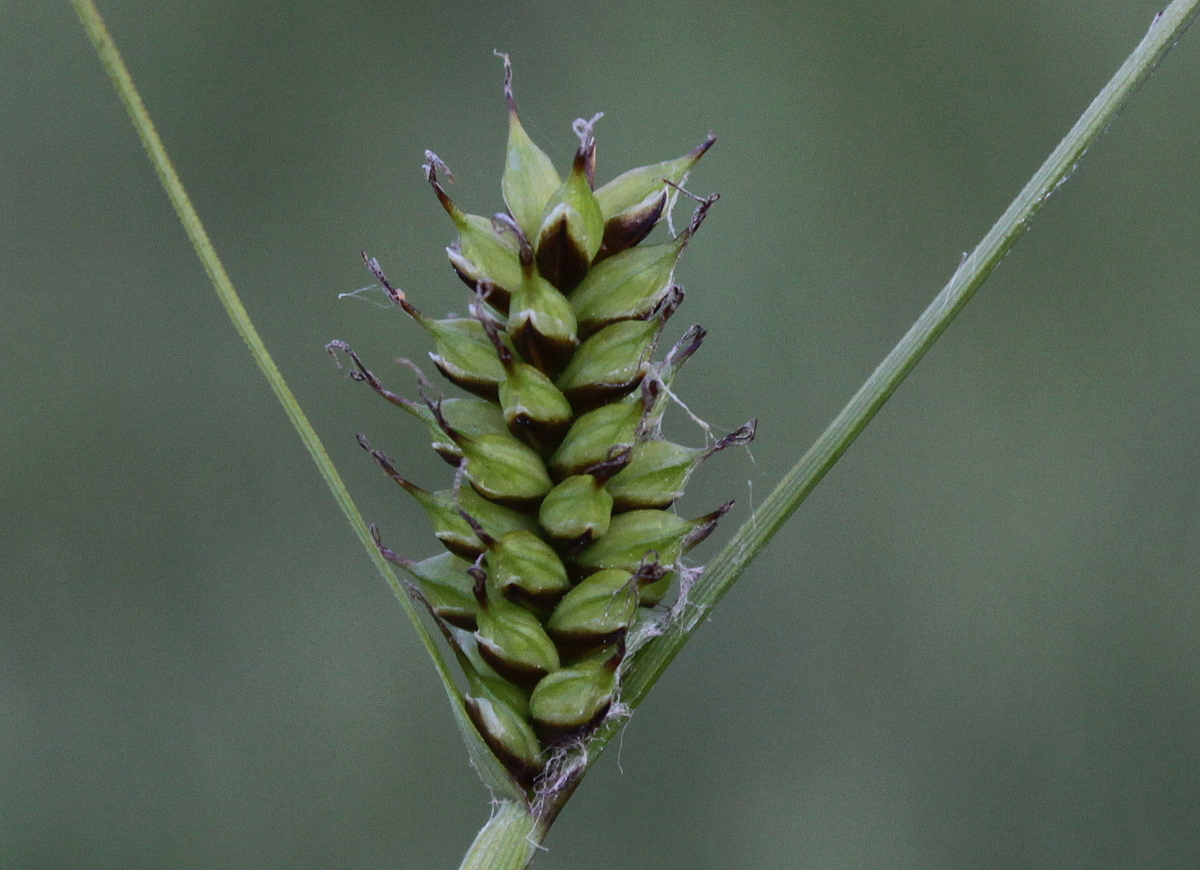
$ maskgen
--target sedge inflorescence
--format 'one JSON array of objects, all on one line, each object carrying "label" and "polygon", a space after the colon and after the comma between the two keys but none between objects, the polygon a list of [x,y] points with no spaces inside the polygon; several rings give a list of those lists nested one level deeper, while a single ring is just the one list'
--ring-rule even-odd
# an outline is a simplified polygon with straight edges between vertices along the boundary
[{"label": "sedge inflorescence", "polygon": [[426,509],[445,552],[417,562],[380,549],[414,578],[413,592],[429,608],[464,670],[466,709],[484,741],[519,783],[533,786],[556,748],[584,736],[618,705],[622,670],[637,638],[651,635],[687,551],[710,533],[730,504],[691,520],[671,510],[693,470],[708,454],[753,439],[754,421],[700,449],[666,441],[661,426],[675,376],[705,335],[695,326],[658,362],[653,359],[663,326],[684,298],[673,278],[676,263],[716,198],[701,199],[689,226],[662,243],[640,244],[669,213],[689,172],[714,141],[712,136],[681,158],[632,169],[596,189],[594,119],[574,122],[579,145],[565,179],[523,129],[513,100],[510,68],[505,58],[509,129],[502,189],[507,211],[490,218],[463,213],[441,184],[449,172],[433,152],[426,152],[425,176],[459,232],[448,259],[474,295],[468,317],[429,318],[389,281],[373,258],[366,262],[392,300],[428,332],[436,348],[429,356],[442,375],[469,395],[441,398],[418,369],[421,397],[415,401],[387,391],[344,342],[329,345],[354,359],[354,377],[427,424],[434,450],[458,471],[450,488],[429,492],[401,476],[391,459],[359,439],[381,467]]}]

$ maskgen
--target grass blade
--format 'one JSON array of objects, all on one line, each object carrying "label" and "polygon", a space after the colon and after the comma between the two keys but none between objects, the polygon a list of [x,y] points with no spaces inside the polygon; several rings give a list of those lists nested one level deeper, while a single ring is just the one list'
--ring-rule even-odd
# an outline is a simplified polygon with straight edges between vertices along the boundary
[{"label": "grass blade", "polygon": [[325,482],[374,563],[406,611],[437,670],[474,763],[486,785],[503,794],[514,793],[511,781],[467,718],[461,696],[440,649],[403,584],[379,552],[366,523],[347,490],[326,449],[304,413],[260,337],[227,274],[179,178],[117,48],[92,0],[71,0],[74,7],[130,117],[165,190],[223,306],[319,470]]}]

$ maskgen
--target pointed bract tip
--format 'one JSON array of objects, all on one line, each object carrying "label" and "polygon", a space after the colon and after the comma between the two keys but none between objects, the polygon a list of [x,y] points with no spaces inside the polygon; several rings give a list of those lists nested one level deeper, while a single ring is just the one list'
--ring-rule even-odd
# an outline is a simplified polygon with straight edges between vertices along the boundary
[{"label": "pointed bract tip", "polygon": [[487,336],[492,343],[502,364],[507,372],[512,370],[514,363],[512,353],[503,342],[500,333],[500,326],[481,306],[471,305],[471,312],[482,325]]},{"label": "pointed bract tip", "polygon": [[698,350],[707,335],[707,329],[697,324],[689,328],[667,354],[662,363],[664,369],[678,368]]},{"label": "pointed bract tip", "polygon": [[672,284],[668,292],[653,310],[651,316],[658,318],[661,324],[665,324],[684,301],[685,293],[684,288],[678,284]]},{"label": "pointed bract tip", "polygon": [[439,173],[444,174],[447,180],[452,183],[455,179],[453,174],[445,162],[440,159],[433,151],[425,150],[426,163],[421,165],[427,181],[432,187],[442,206],[455,222],[461,226],[466,219],[448,195],[440,182]]},{"label": "pointed bract tip", "polygon": [[394,481],[411,494],[425,493],[421,488],[404,478],[396,471],[392,458],[380,451],[373,449],[364,435],[359,433],[356,437],[359,444]]},{"label": "pointed bract tip", "polygon": [[712,146],[716,142],[717,138],[714,134],[710,132],[703,143],[698,146],[688,154],[696,160],[697,160],[707,152]]},{"label": "pointed bract tip", "polygon": [[404,307],[407,312],[411,306],[407,301],[404,291],[393,286],[388,279],[375,258],[369,256],[363,249],[360,254],[365,264],[393,302]]}]

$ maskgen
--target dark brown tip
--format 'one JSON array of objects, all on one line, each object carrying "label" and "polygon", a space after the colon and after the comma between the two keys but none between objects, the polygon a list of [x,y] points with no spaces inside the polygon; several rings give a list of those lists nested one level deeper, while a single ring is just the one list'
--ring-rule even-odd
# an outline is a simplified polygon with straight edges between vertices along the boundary
[{"label": "dark brown tip", "polygon": [[365,435],[359,433],[356,437],[359,444],[395,482],[411,494],[415,495],[424,492],[421,488],[399,475],[394,466],[390,457],[383,453],[372,448]]},{"label": "dark brown tip", "polygon": [[704,451],[701,458],[706,458],[712,454],[733,446],[744,446],[750,444],[754,439],[756,434],[757,418],[754,418],[721,439]]},{"label": "dark brown tip", "polygon": [[688,156],[692,156],[696,162],[710,149],[717,139],[715,135],[710,132],[707,136],[704,142],[691,151]]},{"label": "dark brown tip", "polygon": [[700,325],[692,325],[667,354],[662,363],[662,373],[673,376],[683,365],[701,346],[707,334],[706,330]]},{"label": "dark brown tip", "polygon": [[696,525],[690,533],[684,538],[683,549],[686,551],[696,546],[709,536],[716,527],[719,521],[730,509],[735,501],[730,500],[714,511],[696,520]]},{"label": "dark brown tip", "polygon": [[574,159],[573,171],[585,174],[589,187],[594,189],[595,155],[596,145],[593,133],[594,126],[603,116],[604,112],[598,112],[589,119],[576,119],[573,124],[573,130],[581,142]]},{"label": "dark brown tip", "polygon": [[679,240],[686,244],[699,228],[704,221],[710,208],[719,200],[721,194],[715,193],[705,198],[698,197],[680,186],[668,181],[667,183],[698,203],[697,207],[688,226],[679,236]]},{"label": "dark brown tip", "polygon": [[551,745],[577,738],[595,728],[606,716],[612,704],[611,699],[600,707],[590,720],[581,725],[565,726],[533,720],[533,727],[536,734],[543,743]]},{"label": "dark brown tip", "polygon": [[665,190],[648,208],[633,214],[622,213],[614,216],[606,222],[602,242],[594,263],[635,246],[645,239],[658,223],[664,212],[667,198]]},{"label": "dark brown tip", "polygon": [[547,674],[546,670],[540,667],[519,662],[510,661],[499,656],[488,644],[480,643],[478,647],[481,656],[488,665],[499,675],[505,679],[525,689],[530,690]]},{"label": "dark brown tip", "polygon": [[600,487],[618,473],[629,463],[632,453],[632,446],[614,446],[610,451],[611,455],[605,459],[585,469],[582,473],[591,475],[596,481]]},{"label": "dark brown tip", "polygon": [[568,220],[565,216],[543,231],[539,240],[536,257],[537,269],[540,275],[563,294],[568,294],[575,289],[586,275],[589,269],[588,252],[581,247],[571,235]]},{"label": "dark brown tip", "polygon": [[468,575],[472,578],[473,582],[472,590],[477,602],[481,608],[486,608],[488,604],[486,589],[487,574],[482,566],[483,558],[483,554],[477,555],[473,564],[467,571]]},{"label": "dark brown tip", "polygon": [[412,317],[419,322],[423,320],[423,316],[420,311],[407,300],[406,295],[402,290],[392,285],[378,263],[377,259],[370,257],[365,250],[359,252],[368,269],[379,282],[390,299]]},{"label": "dark brown tip", "polygon": [[652,317],[659,319],[660,325],[664,325],[681,305],[685,296],[684,288],[677,284],[672,284],[667,293],[651,313]]}]

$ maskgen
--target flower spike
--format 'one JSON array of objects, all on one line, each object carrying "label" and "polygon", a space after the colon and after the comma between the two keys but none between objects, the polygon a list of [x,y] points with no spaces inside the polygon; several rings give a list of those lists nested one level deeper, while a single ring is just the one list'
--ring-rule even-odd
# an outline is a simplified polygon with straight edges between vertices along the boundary
[{"label": "flower spike", "polygon": [[[674,269],[718,197],[696,197],[681,186],[714,140],[712,135],[682,157],[638,167],[596,188],[596,124],[601,114],[575,121],[575,155],[565,177],[528,135],[516,110],[510,59],[501,53],[509,129],[501,187],[506,212],[489,218],[463,212],[445,190],[451,172],[432,150],[425,153],[424,175],[459,235],[447,250],[452,267],[473,292],[466,317],[429,318],[364,252],[363,260],[391,300],[430,335],[435,349],[429,355],[440,373],[470,395],[442,397],[413,363],[400,361],[417,372],[417,398],[406,398],[385,387],[347,344],[333,341],[327,350],[350,357],[352,378],[422,422],[437,453],[458,470],[451,488],[429,492],[400,474],[393,459],[359,439],[378,466],[425,509],[443,552],[422,560],[403,558],[377,542],[381,553],[412,576],[407,586],[431,613],[463,669],[465,709],[481,738],[533,804],[570,783],[560,759],[606,719],[627,714],[620,695],[627,654],[681,611],[685,584],[702,570],[688,563],[686,554],[711,532],[733,503],[691,520],[672,509],[704,458],[754,439],[755,420],[701,448],[672,443],[661,432],[677,372],[704,340],[704,329],[692,326],[661,359],[655,359],[664,325],[685,299]],[[678,234],[653,244],[641,244],[682,195],[698,203],[689,224]]]}]

